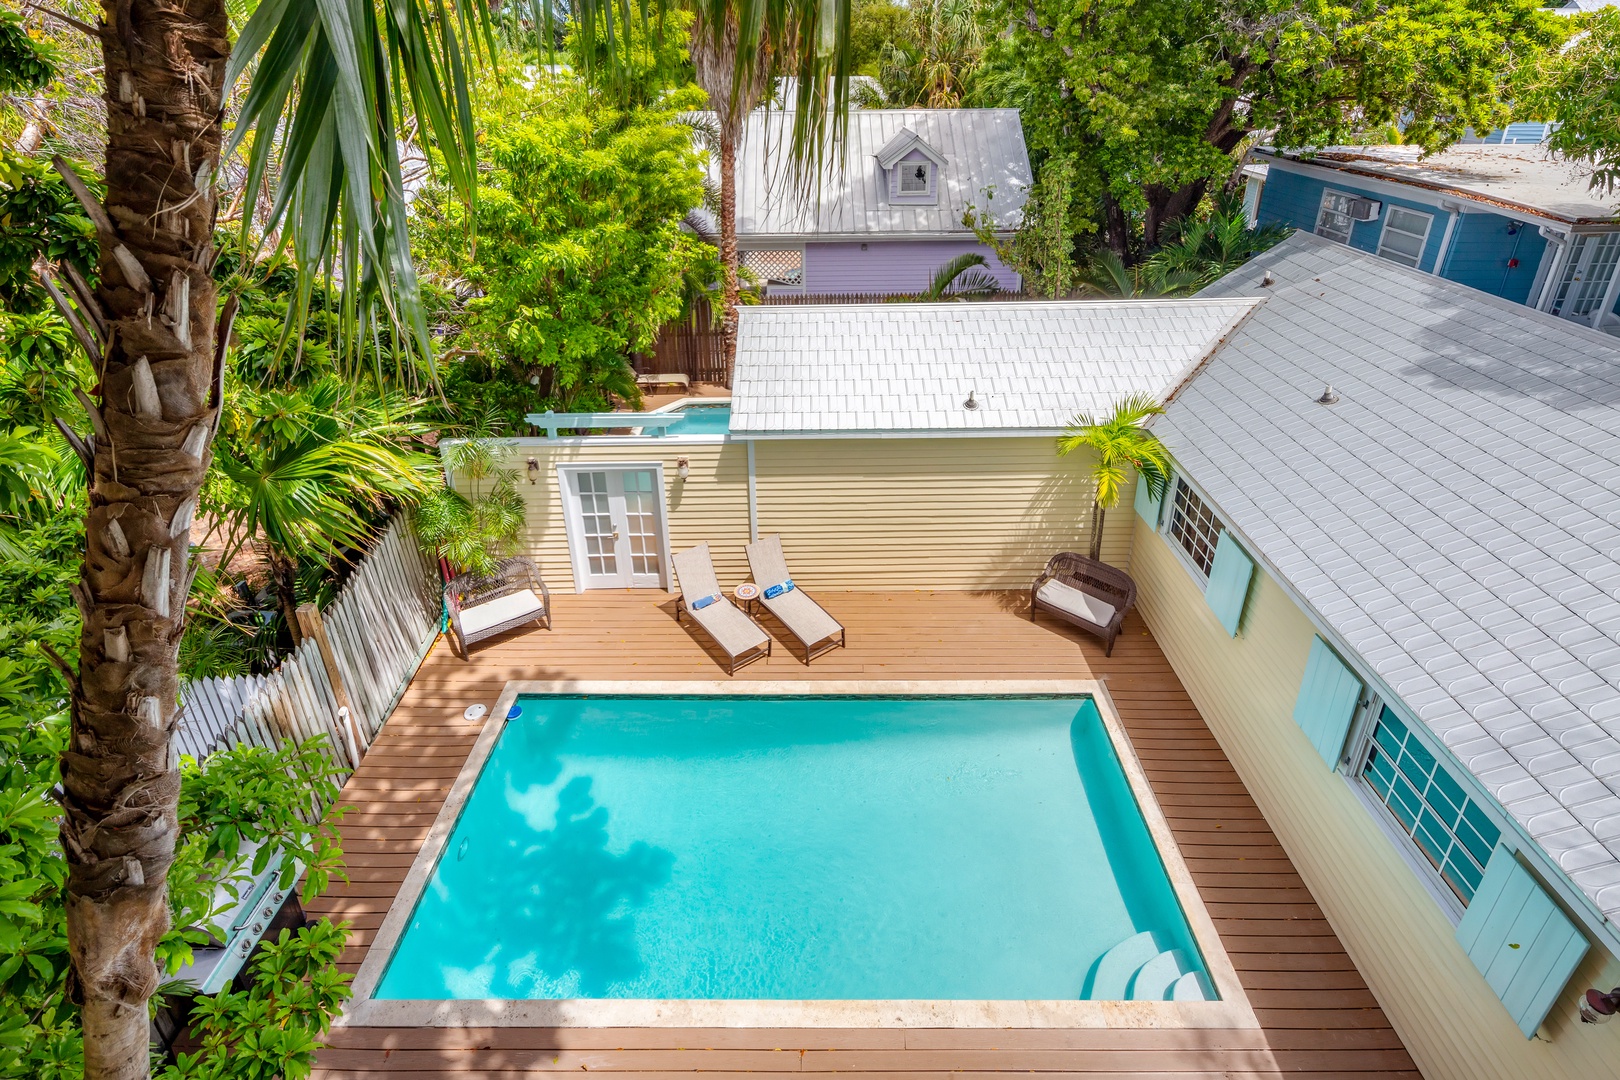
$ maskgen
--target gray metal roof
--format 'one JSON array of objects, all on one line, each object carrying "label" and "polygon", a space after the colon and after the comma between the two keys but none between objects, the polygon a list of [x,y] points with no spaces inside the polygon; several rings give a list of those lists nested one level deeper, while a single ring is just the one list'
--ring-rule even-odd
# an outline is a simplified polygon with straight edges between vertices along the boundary
[{"label": "gray metal roof", "polygon": [[[1298,232],[1206,291],[1205,296],[1265,296],[1265,300],[1154,424],[1187,475],[1213,498],[1223,516],[1305,603],[1442,742],[1608,918],[1620,915],[1620,342],[1596,331]],[[1314,401],[1330,382],[1341,397],[1332,407]]]},{"label": "gray metal roof", "polygon": [[[948,235],[972,236],[961,220],[970,203],[981,211],[992,210],[999,228],[1015,228],[1033,178],[1017,109],[885,109],[849,111],[845,168],[829,163],[817,194],[804,201],[796,197],[788,152],[793,114],[760,110],[751,114],[738,154],[736,217],[739,236],[746,241],[772,237]],[[937,205],[889,205],[887,182],[875,159],[879,151],[899,135],[905,127],[943,157]],[[718,163],[712,162],[711,172],[718,183]],[[994,198],[987,201],[985,189],[994,188]]]},{"label": "gray metal roof", "polygon": [[1485,203],[1491,211],[1511,215],[1515,209],[1566,224],[1590,224],[1611,221],[1619,208],[1617,200],[1590,186],[1587,172],[1541,144],[1469,144],[1425,156],[1419,147],[1409,145],[1330,147],[1316,152],[1260,150],[1255,153],[1396,183]]},{"label": "gray metal roof", "polygon": [[[731,419],[733,435],[815,433],[867,436],[898,433],[1056,432],[1080,412],[1104,412],[1123,397],[1138,393],[1162,394],[1200,362],[1255,304],[1251,300],[1190,300],[754,306],[741,309]],[[978,408],[963,407],[971,393]]]}]

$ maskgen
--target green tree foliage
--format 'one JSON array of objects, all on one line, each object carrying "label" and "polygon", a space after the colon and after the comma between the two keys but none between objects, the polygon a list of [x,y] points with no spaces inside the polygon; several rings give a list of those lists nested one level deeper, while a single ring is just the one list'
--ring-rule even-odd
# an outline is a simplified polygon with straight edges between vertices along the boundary
[{"label": "green tree foliage", "polygon": [[1059,438],[1058,451],[1064,455],[1083,449],[1091,450],[1097,457],[1091,472],[1095,487],[1089,557],[1100,559],[1105,512],[1116,507],[1132,469],[1155,497],[1162,498],[1168,482],[1170,463],[1169,453],[1157,436],[1142,426],[1144,421],[1165,411],[1152,395],[1136,395],[1118,402],[1110,415],[1095,417],[1083,414],[1075,418],[1065,435]]},{"label": "green tree foliage", "polygon": [[1255,255],[1275,245],[1287,235],[1288,229],[1275,225],[1249,227],[1239,196],[1224,196],[1217,199],[1208,214],[1195,218],[1184,218],[1176,225],[1176,235],[1147,259],[1143,267],[1146,276],[1165,292],[1191,292],[1203,287],[1241,266]]},{"label": "green tree foliage", "polygon": [[51,42],[30,34],[22,16],[14,11],[0,10],[0,93],[34,90],[44,86],[56,75],[59,54]]},{"label": "green tree foliage", "polygon": [[1526,114],[1560,123],[1548,139],[1550,147],[1589,167],[1593,186],[1610,194],[1620,187],[1620,8],[1606,8],[1585,19],[1565,48],[1543,54],[1526,70],[1522,89]]},{"label": "green tree foliage", "polygon": [[1020,275],[1026,292],[1053,299],[1069,296],[1079,282],[1075,251],[1078,236],[1092,229],[1090,220],[1077,212],[1073,189],[1074,166],[1066,156],[1050,158],[1025,200],[1020,225],[1011,238],[1000,236],[991,210],[997,193],[991,188],[984,193],[988,204],[983,211],[971,203],[963,220],[983,243],[995,250],[1000,261]]},{"label": "green tree foliage", "polygon": [[514,471],[501,467],[499,434],[502,425],[499,419],[488,414],[472,426],[466,437],[441,443],[441,459],[447,479],[455,478],[457,489],[446,484],[416,506],[413,518],[418,541],[434,558],[446,560],[454,571],[490,575],[499,561],[517,550],[524,525],[524,503],[516,488]]},{"label": "green tree foliage", "polygon": [[283,615],[295,643],[301,639],[294,613],[298,604],[297,577],[302,560],[332,558],[370,538],[390,508],[417,501],[431,490],[434,467],[431,457],[409,445],[426,431],[418,417],[423,404],[392,391],[377,393],[350,387],[330,372],[301,387],[280,387],[269,391],[243,386],[228,394],[203,505],[223,521],[229,533],[226,557],[253,541],[262,543]]},{"label": "green tree foliage", "polygon": [[911,0],[899,33],[889,39],[881,50],[876,67],[877,84],[857,87],[852,95],[857,104],[870,108],[904,108],[909,107],[954,108],[965,105],[973,92],[975,78],[987,39],[982,0]]},{"label": "green tree foliage", "polygon": [[1485,131],[1510,117],[1503,86],[1514,63],[1545,48],[1560,32],[1532,0],[1390,0],[1377,4],[1349,5],[1323,0],[1002,0],[991,18],[1012,30],[993,47],[1004,103],[1022,106],[1025,133],[1038,160],[1061,155],[1073,161],[1078,212],[1098,221],[1111,248],[1128,261],[1162,243],[1168,226],[1196,209],[1209,189],[1232,176],[1235,154],[1256,131],[1284,146],[1325,145],[1401,121],[1405,139],[1433,149],[1459,137],[1468,125]]},{"label": "green tree foliage", "polygon": [[276,941],[265,943],[253,965],[254,981],[249,989],[239,992],[226,991],[197,1001],[190,1018],[191,1028],[202,1048],[193,1054],[179,1054],[176,1062],[157,1073],[158,1080],[299,1080],[310,1075],[321,1037],[328,1031],[343,1002],[349,998],[348,977],[335,966],[348,937],[342,928],[323,922],[295,933],[283,929]]},{"label": "green tree foliage", "polygon": [[850,66],[853,73],[869,77],[878,75],[880,62],[886,46],[906,39],[910,18],[907,8],[893,0],[855,0],[852,8],[850,38]]},{"label": "green tree foliage", "polygon": [[464,206],[440,188],[417,200],[422,249],[446,278],[458,277],[474,295],[465,304],[464,329],[454,341],[459,358],[445,370],[446,394],[462,408],[480,414],[492,411],[511,427],[522,423],[527,413],[543,409],[587,411],[609,408],[611,399],[639,400],[628,355],[650,348],[660,328],[683,310],[683,279],[694,272],[712,281],[720,275],[713,248],[679,228],[682,220],[703,198],[703,169],[690,129],[675,122],[679,111],[700,103],[690,92],[666,95],[661,108],[622,110],[571,79],[541,80],[532,90],[511,82],[491,86],[480,114],[489,169],[479,175],[474,247]]},{"label": "green tree foliage", "polygon": [[92,280],[98,249],[94,229],[57,175],[37,160],[0,150],[0,307],[12,312],[32,312],[44,309],[48,298],[33,276],[32,267],[36,259],[66,260]]}]

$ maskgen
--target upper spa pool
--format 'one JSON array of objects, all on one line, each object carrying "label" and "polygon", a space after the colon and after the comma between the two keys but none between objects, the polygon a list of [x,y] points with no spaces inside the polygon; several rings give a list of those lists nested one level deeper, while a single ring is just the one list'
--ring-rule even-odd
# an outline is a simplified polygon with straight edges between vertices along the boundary
[{"label": "upper spa pool", "polygon": [[1196,1000],[1214,998],[1196,945],[1095,704],[1088,697],[544,697],[520,697],[472,791],[374,995],[381,999],[719,999]]},{"label": "upper spa pool", "polygon": [[664,429],[666,434],[685,435],[723,435],[728,433],[731,411],[730,401],[712,404],[690,401],[680,405],[673,410],[681,414],[683,420]]}]

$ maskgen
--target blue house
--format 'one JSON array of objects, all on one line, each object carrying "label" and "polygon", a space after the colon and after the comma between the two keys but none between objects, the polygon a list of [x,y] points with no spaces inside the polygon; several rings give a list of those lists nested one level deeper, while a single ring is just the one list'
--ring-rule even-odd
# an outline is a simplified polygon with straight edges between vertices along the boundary
[{"label": "blue house", "polygon": [[1255,221],[1289,226],[1530,307],[1613,333],[1620,333],[1620,223],[1611,200],[1593,190],[1575,167],[1543,146],[1506,143],[1462,145],[1424,158],[1415,146],[1336,147],[1317,152],[1265,149],[1256,152],[1248,170],[1247,204]]}]

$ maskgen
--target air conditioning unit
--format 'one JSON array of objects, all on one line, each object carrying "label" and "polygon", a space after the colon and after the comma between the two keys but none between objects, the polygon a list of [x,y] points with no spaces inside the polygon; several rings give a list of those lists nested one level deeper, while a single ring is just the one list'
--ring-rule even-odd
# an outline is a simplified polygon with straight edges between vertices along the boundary
[{"label": "air conditioning unit", "polygon": [[1346,213],[1353,221],[1364,222],[1376,220],[1380,215],[1382,206],[1380,201],[1362,197],[1353,197],[1347,200]]}]

